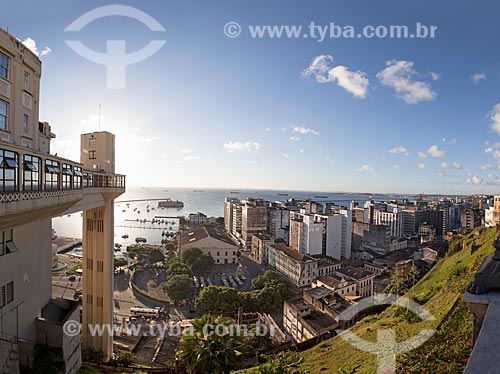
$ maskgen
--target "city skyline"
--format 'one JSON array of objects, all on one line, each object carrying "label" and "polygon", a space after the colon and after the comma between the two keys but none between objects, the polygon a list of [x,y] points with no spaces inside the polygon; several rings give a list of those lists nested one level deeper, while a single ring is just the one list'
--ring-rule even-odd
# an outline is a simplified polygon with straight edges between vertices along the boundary
[{"label": "city skyline", "polygon": [[[149,59],[127,68],[126,89],[113,91],[106,87],[106,68],[81,57],[64,43],[71,38],[64,29],[82,14],[111,2],[50,1],[43,4],[30,4],[34,11],[27,15],[22,12],[28,2],[22,1],[7,5],[9,19],[17,19],[16,26],[0,15],[0,23],[39,55],[43,63],[40,120],[49,122],[57,136],[51,150],[72,160],[79,157],[79,134],[99,130],[99,108],[101,104],[101,129],[117,134],[117,171],[126,173],[129,186],[142,186],[366,192],[414,194],[420,193],[464,194],[497,192],[500,179],[500,99],[494,90],[499,80],[498,51],[491,47],[499,27],[494,20],[499,5],[487,0],[487,8],[446,2],[437,4],[401,4],[390,2],[390,14],[382,7],[363,1],[366,12],[359,13],[359,4],[309,4],[305,9],[300,4],[253,2],[235,7],[232,3],[198,4],[121,2],[148,13],[167,30],[161,35],[167,43]],[[315,25],[352,25],[358,28],[367,25],[437,25],[435,38],[409,39],[326,39],[320,42],[309,38],[252,38],[247,29],[253,25],[301,25],[306,29],[313,21]],[[157,36],[138,22],[124,17],[107,17],[84,28],[78,35],[88,47],[102,52],[107,40],[127,40],[127,52],[139,49]],[[244,31],[238,38],[231,38],[223,33],[227,22],[238,22]],[[457,16],[450,20],[448,16],[452,4]]]}]

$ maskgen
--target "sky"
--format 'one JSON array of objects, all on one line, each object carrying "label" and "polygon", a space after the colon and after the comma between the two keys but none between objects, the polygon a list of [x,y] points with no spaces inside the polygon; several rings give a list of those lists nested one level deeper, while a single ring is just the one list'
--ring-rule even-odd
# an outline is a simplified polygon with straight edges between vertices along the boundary
[{"label": "sky", "polygon": [[[152,0],[112,2],[104,1],[47,0],[40,2],[20,0],[3,4],[0,25],[38,53],[43,65],[39,119],[50,123],[57,136],[52,143],[52,153],[79,160],[79,134],[99,130],[99,105],[101,105],[101,129],[116,133],[116,172],[126,174],[129,186],[254,188],[297,190],[463,194],[500,192],[500,22],[500,3],[493,1],[328,1],[179,1]],[[106,66],[85,59],[64,41],[76,39],[92,50],[105,54],[108,41],[123,40],[128,54],[141,49],[152,40],[167,41],[155,54],[126,68],[123,89],[109,88]],[[73,21],[88,12],[113,3],[133,7],[154,18],[166,31],[153,31],[139,20],[119,15],[103,17],[90,22],[78,31],[64,31]],[[418,22],[427,27],[435,26],[434,38],[349,38],[350,29],[357,33],[367,26],[404,25],[413,33]],[[252,37],[256,26],[286,26],[302,26],[297,37]],[[310,25],[330,27],[321,41],[318,27],[310,34]],[[229,22],[239,23],[241,33],[235,37]],[[330,23],[342,28],[346,37],[330,37],[338,31]]]}]

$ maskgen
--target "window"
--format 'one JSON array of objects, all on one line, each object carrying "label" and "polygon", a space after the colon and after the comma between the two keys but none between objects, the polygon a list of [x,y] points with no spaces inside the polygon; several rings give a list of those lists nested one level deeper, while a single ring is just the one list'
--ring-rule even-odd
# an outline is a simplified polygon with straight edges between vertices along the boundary
[{"label": "window", "polygon": [[9,192],[16,191],[18,186],[18,157],[17,153],[10,151],[0,149],[0,192]]},{"label": "window", "polygon": [[30,79],[30,75],[29,73],[25,71],[24,74],[24,88],[27,90],[29,90]]},{"label": "window", "polygon": [[13,229],[8,229],[10,230],[6,230],[0,231],[0,256],[17,252],[18,250],[13,241]]},{"label": "window", "polygon": [[72,178],[73,174],[72,167],[70,164],[63,164],[62,167],[62,189],[71,189],[72,185]]},{"label": "window", "polygon": [[83,173],[83,187],[87,188],[88,187],[93,187],[93,174]]},{"label": "window", "polygon": [[8,103],[2,100],[0,100],[0,129],[6,130],[7,128],[7,117]]},{"label": "window", "polygon": [[0,287],[0,308],[1,308],[14,301],[14,285],[13,281],[10,282]]},{"label": "window", "polygon": [[59,166],[59,162],[52,160],[45,160],[45,189],[48,190],[54,190],[58,189],[59,185],[59,175],[60,171]]},{"label": "window", "polygon": [[23,190],[28,191],[36,191],[40,190],[40,165],[41,161],[39,157],[28,155],[23,155]]},{"label": "window", "polygon": [[23,117],[23,128],[27,129],[29,125],[29,116],[26,114],[24,114]]},{"label": "window", "polygon": [[96,159],[96,152],[95,150],[93,151],[89,151],[89,159]]},{"label": "window", "polygon": [[89,141],[89,147],[95,148],[96,147],[96,143],[97,139],[95,138],[90,138]]},{"label": "window", "polygon": [[83,177],[82,168],[80,167],[75,166],[74,169],[73,184],[73,188],[78,189],[82,188],[82,181]]},{"label": "window", "polygon": [[4,54],[0,52],[0,77],[2,77],[6,79],[8,79],[9,61],[11,59]]}]

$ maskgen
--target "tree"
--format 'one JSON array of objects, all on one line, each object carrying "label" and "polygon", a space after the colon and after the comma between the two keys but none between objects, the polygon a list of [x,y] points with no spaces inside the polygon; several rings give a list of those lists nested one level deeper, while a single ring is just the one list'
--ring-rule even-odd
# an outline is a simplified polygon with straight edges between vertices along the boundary
[{"label": "tree", "polygon": [[291,286],[289,282],[285,279],[278,273],[272,270],[267,270],[264,274],[260,275],[252,280],[252,287],[256,290],[262,290],[266,288],[275,289],[277,292],[276,296],[279,298],[274,302],[277,303],[282,304],[283,301],[289,299],[293,297],[293,291]]},{"label": "tree", "polygon": [[182,335],[179,348],[177,352],[178,356],[187,366],[191,372],[196,373],[227,374],[232,370],[237,369],[240,361],[239,357],[245,349],[245,345],[242,337],[231,328],[232,320],[218,316],[205,315],[193,321],[193,328],[188,330]]},{"label": "tree", "polygon": [[165,257],[161,251],[162,250],[156,249],[151,249],[149,252],[148,258],[148,262],[152,264],[164,261]]},{"label": "tree", "polygon": [[203,314],[213,312],[235,312],[241,304],[240,294],[236,289],[222,286],[207,286],[209,287],[204,287],[198,296],[195,303],[195,307],[198,313]]},{"label": "tree", "polygon": [[186,275],[191,276],[190,268],[184,263],[179,260],[180,259],[175,258],[168,261],[167,270],[166,268],[167,274],[167,280],[176,275]]},{"label": "tree", "polygon": [[187,275],[183,274],[181,275],[175,275],[169,278],[167,282],[163,284],[163,288],[168,294],[171,299],[175,302],[179,302],[186,299],[195,292],[195,288],[192,279]]},{"label": "tree", "polygon": [[190,268],[191,272],[194,274],[204,274],[209,272],[212,268],[215,262],[210,254],[203,253],[200,249],[196,248],[187,248],[182,251],[181,256],[182,261],[186,263]]},{"label": "tree", "polygon": [[124,259],[115,258],[114,261],[114,267],[115,269],[119,267],[126,266],[128,263],[128,261]]},{"label": "tree", "polygon": [[182,250],[181,255],[181,260],[187,264],[190,265],[195,262],[197,258],[201,256],[203,253],[200,249],[196,248],[187,248]]}]

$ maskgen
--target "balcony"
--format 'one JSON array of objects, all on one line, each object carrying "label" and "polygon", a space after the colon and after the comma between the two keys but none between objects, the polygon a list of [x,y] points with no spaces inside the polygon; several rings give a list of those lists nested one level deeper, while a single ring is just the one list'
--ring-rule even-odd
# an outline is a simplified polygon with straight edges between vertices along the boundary
[{"label": "balcony", "polygon": [[[112,199],[125,192],[125,175],[105,173],[96,169],[86,171],[81,163],[41,151],[0,141],[0,230],[41,219],[68,214],[103,205],[106,199]],[[41,124],[40,130],[49,137],[50,128],[45,124]]]}]

